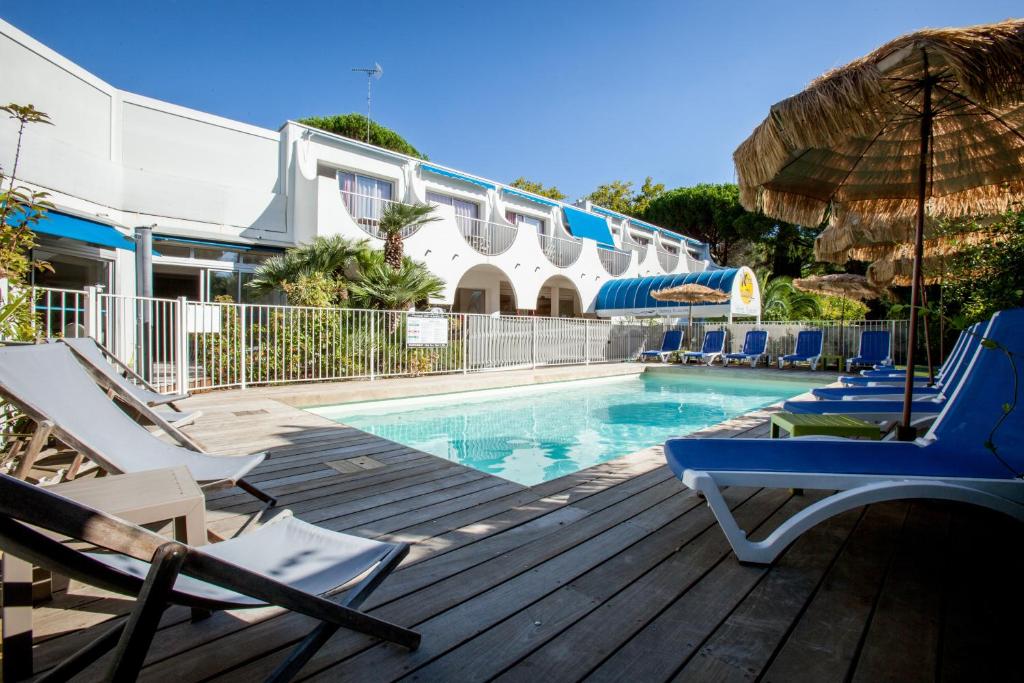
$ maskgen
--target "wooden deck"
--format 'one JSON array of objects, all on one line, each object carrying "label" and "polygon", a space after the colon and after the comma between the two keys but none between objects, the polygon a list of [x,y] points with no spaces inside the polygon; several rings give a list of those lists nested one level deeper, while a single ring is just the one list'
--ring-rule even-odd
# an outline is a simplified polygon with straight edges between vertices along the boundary
[{"label": "wooden deck", "polygon": [[[1020,528],[993,514],[957,505],[923,503],[879,505],[851,511],[803,535],[771,569],[738,564],[702,500],[670,476],[659,447],[528,488],[321,419],[257,394],[226,392],[192,398],[188,404],[205,412],[191,432],[216,452],[271,451],[272,455],[251,477],[299,517],[335,530],[413,543],[409,558],[364,605],[374,613],[423,632],[422,648],[412,653],[345,631],[337,633],[299,675],[302,680],[556,681],[767,680],[1001,680],[1022,678],[1016,643],[1024,601]],[[167,611],[142,676],[149,680],[259,680],[314,626],[311,620],[273,609],[219,614],[192,624],[185,609]],[[132,601],[75,586],[36,609],[36,667],[40,672],[96,635],[100,623],[127,613]],[[744,527],[761,535],[817,497],[780,490],[730,489],[726,494]],[[224,531],[257,507],[252,498],[232,490],[208,496],[214,525]],[[766,412],[733,420],[702,435],[766,437]],[[93,680],[102,677],[102,661],[88,670]]]}]

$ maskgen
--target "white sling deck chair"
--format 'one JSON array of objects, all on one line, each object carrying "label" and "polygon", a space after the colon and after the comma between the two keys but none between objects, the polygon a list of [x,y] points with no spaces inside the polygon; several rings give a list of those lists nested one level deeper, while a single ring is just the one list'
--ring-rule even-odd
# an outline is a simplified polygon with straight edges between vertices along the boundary
[{"label": "white sling deck chair", "polygon": [[101,373],[110,383],[119,397],[129,394],[152,408],[169,422],[179,427],[192,423],[201,415],[201,411],[181,411],[174,402],[187,398],[189,394],[178,394],[174,395],[162,394],[129,367],[118,360],[114,354],[90,337],[78,337],[76,338],[61,338],[59,341],[68,345],[80,361],[95,373]]},{"label": "white sling deck chair", "polygon": [[[42,344],[25,346],[0,347],[0,395],[19,408],[39,426],[37,436],[50,434],[110,473],[132,472],[180,466],[186,466],[197,482],[206,489],[237,486],[270,505],[275,505],[275,499],[242,478],[266,458],[264,453],[242,456],[215,456],[204,453],[197,443],[129,394],[124,397],[131,407],[162,429],[179,443],[174,445],[161,440],[133,419],[113,402],[102,388],[103,377],[90,375],[65,344]],[[27,459],[19,466],[18,474],[27,473]]]},{"label": "white sling deck chair", "polygon": [[[1024,521],[1024,407],[1016,405],[1020,368],[1010,359],[1024,357],[1024,308],[996,313],[985,335],[987,341],[976,345],[969,368],[927,433],[913,442],[882,441],[875,442],[815,437],[775,440],[753,439],[673,439],[665,443],[666,458],[673,472],[688,487],[703,493],[739,560],[747,562],[770,564],[800,535],[822,521],[859,506],[891,500],[925,498],[958,501],[987,507]],[[721,486],[839,490],[795,514],[761,542],[750,542],[738,525],[720,491]]]},{"label": "white sling deck chair", "polygon": [[[166,607],[176,604],[200,610],[253,608],[277,605],[320,621],[269,678],[275,681],[288,681],[340,627],[351,629],[413,649],[419,646],[420,634],[359,611],[359,606],[398,565],[409,549],[406,544],[380,542],[324,529],[291,517],[280,517],[248,534],[210,545],[193,547],[165,538],[143,528],[9,476],[0,474],[0,547],[6,553],[93,586],[138,598],[131,614],[46,674],[49,680],[68,680],[113,648],[115,652],[104,680],[131,681],[137,677]],[[15,680],[32,674],[31,631],[26,638],[4,643],[4,680]],[[52,538],[40,529],[117,553],[83,552]],[[31,594],[24,585],[4,583],[4,598]],[[322,597],[351,584],[341,601],[331,601]]]}]

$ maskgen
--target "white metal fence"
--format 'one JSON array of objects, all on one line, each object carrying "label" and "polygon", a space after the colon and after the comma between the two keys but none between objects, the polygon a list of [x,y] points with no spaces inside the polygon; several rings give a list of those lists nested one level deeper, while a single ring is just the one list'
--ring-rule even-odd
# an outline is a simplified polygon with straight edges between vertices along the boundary
[{"label": "white metal fence", "polygon": [[668,273],[674,272],[680,260],[680,255],[679,251],[673,252],[659,246],[656,248],[656,252],[659,263],[664,271]]},{"label": "white metal fence", "polygon": [[[496,316],[452,313],[436,314],[350,309],[200,302],[106,294],[91,288],[83,292],[37,288],[35,298],[41,336],[93,336],[161,391],[174,392],[283,383],[470,372],[568,364],[583,364],[631,360],[642,350],[660,347],[662,334],[670,328],[660,323],[519,316]],[[769,356],[792,353],[798,331],[815,327],[825,331],[825,354],[836,358],[855,356],[861,330],[890,329],[897,363],[903,360],[906,339],[907,321],[816,321],[804,323],[695,323],[684,347],[695,350],[700,348],[705,330],[727,328],[729,351],[740,351],[746,330],[758,328],[769,330]]]}]

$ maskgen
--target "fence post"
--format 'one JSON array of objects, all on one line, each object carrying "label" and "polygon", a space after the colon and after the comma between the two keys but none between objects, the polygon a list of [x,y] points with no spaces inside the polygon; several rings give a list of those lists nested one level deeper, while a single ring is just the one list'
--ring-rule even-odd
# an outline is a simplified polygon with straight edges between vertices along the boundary
[{"label": "fence post", "polygon": [[376,348],[375,350],[376,337],[375,333],[376,323],[375,317],[377,313],[376,311],[368,311],[370,324],[370,343],[369,348],[370,352],[369,363],[369,378],[372,382],[375,378],[375,364]]},{"label": "fence post", "polygon": [[532,366],[535,370],[537,366],[537,316],[531,317],[532,323],[531,357],[532,362]]},{"label": "fence post", "polygon": [[90,337],[98,341],[102,341],[99,335],[99,312],[98,291],[95,286],[85,286],[84,316],[86,336]]},{"label": "fence post", "polygon": [[585,364],[588,365],[590,364],[589,331],[589,320],[584,319],[584,352]]},{"label": "fence post", "polygon": [[248,329],[246,304],[239,304],[240,318],[240,325],[239,329],[240,335],[239,346],[240,358],[239,362],[240,380],[240,388],[243,390],[247,389],[247,327]]},{"label": "fence post", "polygon": [[468,320],[468,316],[465,314],[459,314],[461,322],[462,340],[462,350],[463,370],[463,374],[468,374],[468,337],[469,333]]},{"label": "fence post", "polygon": [[188,367],[188,327],[186,323],[187,305],[187,297],[177,297],[177,314],[175,318],[175,328],[174,332],[175,346],[176,376],[176,384],[178,393],[186,393],[188,389],[189,372]]}]

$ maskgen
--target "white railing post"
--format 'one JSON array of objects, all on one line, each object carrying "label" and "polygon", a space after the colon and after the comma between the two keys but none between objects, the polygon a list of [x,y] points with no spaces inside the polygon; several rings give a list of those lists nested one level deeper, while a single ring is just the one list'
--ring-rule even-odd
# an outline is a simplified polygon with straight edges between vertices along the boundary
[{"label": "white railing post", "polygon": [[99,333],[99,300],[97,287],[93,286],[86,286],[85,291],[84,312],[86,336],[102,342]]},{"label": "white railing post", "polygon": [[537,319],[535,315],[532,319],[532,329],[531,352],[532,366],[535,370],[537,366]]},{"label": "white railing post", "polygon": [[176,384],[178,393],[186,393],[188,389],[189,374],[188,365],[188,327],[186,319],[187,311],[187,297],[177,297],[177,314],[175,318],[175,327],[174,331],[176,371]]},{"label": "white railing post", "polygon": [[375,330],[376,324],[375,317],[377,313],[376,311],[369,311],[370,331],[370,342],[369,349],[370,353],[369,362],[369,378],[372,382],[375,378],[375,337],[376,339]]},{"label": "white railing post", "polygon": [[461,320],[462,342],[463,374],[468,374],[468,334],[469,336],[468,317],[466,314],[459,314]]},{"label": "white railing post", "polygon": [[584,319],[584,354],[585,364],[588,365],[590,364],[589,331],[589,320]]},{"label": "white railing post", "polygon": [[247,389],[247,331],[248,327],[247,318],[246,304],[239,304],[240,321],[239,330],[240,336],[238,348],[239,348],[239,358],[240,388],[243,390]]}]

